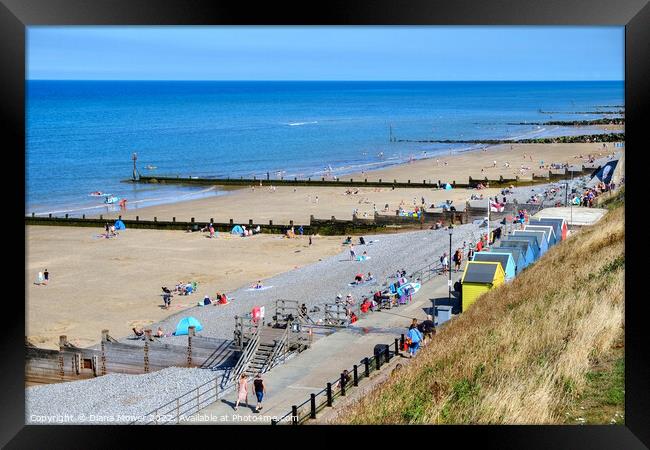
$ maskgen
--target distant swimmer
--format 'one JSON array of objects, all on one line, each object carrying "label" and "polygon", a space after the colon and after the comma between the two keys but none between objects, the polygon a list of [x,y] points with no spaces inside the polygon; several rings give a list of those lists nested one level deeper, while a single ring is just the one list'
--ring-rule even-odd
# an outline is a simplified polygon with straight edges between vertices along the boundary
[{"label": "distant swimmer", "polygon": [[383,158],[384,157],[384,153],[382,152],[381,152],[378,154],[379,158]]}]

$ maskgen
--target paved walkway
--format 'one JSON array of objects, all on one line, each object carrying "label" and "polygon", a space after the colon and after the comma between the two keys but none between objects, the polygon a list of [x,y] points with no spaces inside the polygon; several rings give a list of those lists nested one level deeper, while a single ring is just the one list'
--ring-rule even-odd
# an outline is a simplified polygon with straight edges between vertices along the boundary
[{"label": "paved walkway", "polygon": [[375,344],[390,344],[402,333],[406,333],[411,318],[425,319],[434,298],[447,299],[447,277],[439,276],[423,285],[410,304],[391,309],[371,313],[348,328],[343,329],[318,340],[307,350],[268,372],[263,376],[267,392],[263,403],[264,407],[261,413],[253,413],[256,400],[249,387],[250,409],[241,404],[235,412],[236,393],[232,392],[190,418],[188,422],[192,424],[211,423],[245,424],[258,423],[270,423],[272,418],[280,418],[290,411],[292,405],[299,405],[309,398],[309,394],[320,392],[330,382],[336,379],[342,370],[350,368],[368,356],[372,356]]}]

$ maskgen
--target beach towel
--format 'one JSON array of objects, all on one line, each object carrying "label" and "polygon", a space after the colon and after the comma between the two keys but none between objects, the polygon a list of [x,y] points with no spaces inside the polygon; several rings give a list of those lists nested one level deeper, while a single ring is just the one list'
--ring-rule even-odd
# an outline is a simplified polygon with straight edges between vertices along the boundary
[{"label": "beach towel", "polygon": [[364,285],[372,285],[377,283],[377,279],[373,279],[369,281],[355,282],[348,283],[349,286],[352,287],[356,287]]},{"label": "beach towel", "polygon": [[371,258],[372,257],[368,256],[361,255],[356,257],[356,261],[358,261],[362,262],[367,260]]},{"label": "beach towel", "polygon": [[261,291],[269,289],[273,287],[274,286],[261,286],[263,287],[257,288],[254,287],[246,289],[248,291]]}]

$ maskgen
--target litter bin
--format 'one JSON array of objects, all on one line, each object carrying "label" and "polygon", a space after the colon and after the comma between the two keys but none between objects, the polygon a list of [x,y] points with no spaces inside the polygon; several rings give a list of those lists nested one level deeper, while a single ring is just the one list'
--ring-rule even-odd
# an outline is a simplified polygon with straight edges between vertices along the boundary
[{"label": "litter bin", "polygon": [[386,352],[389,351],[389,345],[385,344],[378,344],[374,346],[374,354],[375,358],[381,357],[382,359],[381,360],[382,364],[387,361],[387,359]]},{"label": "litter bin", "polygon": [[436,325],[440,325],[451,319],[452,311],[452,306],[442,305],[438,305],[440,306],[436,306]]}]

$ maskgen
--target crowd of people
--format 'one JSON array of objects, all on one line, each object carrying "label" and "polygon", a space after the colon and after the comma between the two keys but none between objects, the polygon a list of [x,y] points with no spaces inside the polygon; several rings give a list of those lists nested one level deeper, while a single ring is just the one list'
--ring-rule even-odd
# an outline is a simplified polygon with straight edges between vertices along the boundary
[{"label": "crowd of people", "polygon": [[594,201],[598,196],[610,191],[614,190],[616,187],[616,183],[612,182],[606,184],[603,182],[599,182],[595,187],[591,188],[585,188],[581,194],[574,194],[571,200],[572,205],[587,207],[593,207]]}]

